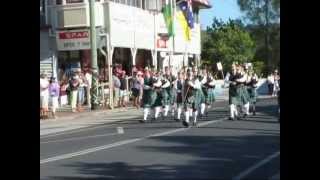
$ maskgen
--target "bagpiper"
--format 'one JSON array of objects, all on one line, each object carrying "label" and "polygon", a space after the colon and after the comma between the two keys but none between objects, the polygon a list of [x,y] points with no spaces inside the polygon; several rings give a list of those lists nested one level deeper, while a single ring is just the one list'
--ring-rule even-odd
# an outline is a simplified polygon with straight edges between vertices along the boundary
[{"label": "bagpiper", "polygon": [[236,87],[237,91],[238,105],[240,108],[241,112],[243,112],[243,118],[246,118],[247,115],[249,115],[249,97],[246,85],[247,79],[247,75],[244,70],[244,66],[239,65],[238,67],[237,65],[237,70]]},{"label": "bagpiper", "polygon": [[207,80],[206,84],[205,85],[207,89],[206,106],[207,106],[206,117],[208,113],[209,108],[210,110],[211,108],[211,107],[215,101],[215,95],[214,91],[216,83],[216,81],[211,73],[208,73]]},{"label": "bagpiper", "polygon": [[[154,102],[152,106],[153,107],[155,112],[154,117],[155,120],[157,120],[159,116],[159,115],[162,111],[162,106],[164,105],[165,91],[164,89],[168,86],[168,83],[161,77],[161,73],[159,72],[157,72],[154,77],[153,80],[153,94]],[[162,117],[163,119],[163,115],[162,113]]]},{"label": "bagpiper", "polygon": [[257,94],[256,90],[258,81],[258,77],[254,72],[253,70],[249,70],[248,72],[247,83],[247,88],[249,96],[249,102],[252,108],[252,114],[255,115],[256,115],[256,108]]},{"label": "bagpiper", "polygon": [[184,73],[185,72],[182,71],[178,72],[178,78],[176,82],[175,80],[174,87],[176,94],[175,102],[177,110],[177,117],[175,119],[176,121],[180,121],[181,117],[182,110],[183,106],[184,94],[184,81],[185,83],[184,77]]},{"label": "bagpiper", "polygon": [[150,112],[151,107],[153,106],[154,96],[152,88],[153,86],[153,77],[152,77],[149,69],[147,68],[145,68],[145,73],[144,71],[145,78],[144,76],[143,90],[142,101],[142,105],[144,113],[144,115],[143,120],[140,120],[141,123],[145,123]]},{"label": "bagpiper", "polygon": [[185,127],[189,127],[189,119],[193,112],[193,115],[194,119],[193,124],[195,126],[197,126],[197,121],[198,109],[200,105],[199,97],[197,97],[199,93],[199,90],[201,90],[201,84],[198,78],[193,76],[193,72],[190,70],[188,70],[187,73],[187,79],[185,80],[184,87],[184,93],[185,97],[184,100],[185,120],[182,122]]},{"label": "bagpiper", "polygon": [[237,66],[234,62],[232,65],[231,72],[228,77],[227,80],[229,84],[229,99],[230,115],[229,120],[234,120],[239,117],[238,116],[237,105],[239,104],[238,100],[237,89],[236,84],[237,86],[236,78],[237,80]]},{"label": "bagpiper", "polygon": [[164,113],[164,117],[167,117],[171,105],[172,118],[174,115],[174,107],[173,109],[175,97],[175,92],[173,86],[176,79],[177,78],[173,76],[171,69],[167,66],[165,68],[165,72],[162,81],[164,85],[163,90],[163,97]]}]

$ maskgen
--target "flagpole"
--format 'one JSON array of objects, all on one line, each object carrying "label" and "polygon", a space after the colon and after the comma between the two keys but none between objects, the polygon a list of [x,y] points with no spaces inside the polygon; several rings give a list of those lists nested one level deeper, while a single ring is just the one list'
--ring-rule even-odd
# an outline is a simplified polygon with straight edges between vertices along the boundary
[{"label": "flagpole", "polygon": [[175,25],[174,21],[175,23],[175,2],[174,4],[172,3],[176,0],[170,0],[171,2],[170,1],[170,6],[172,14],[172,32],[173,30],[172,39],[172,49],[170,54],[169,63],[169,68],[171,67],[171,63],[173,60],[173,56],[175,48],[175,28],[174,23]]}]

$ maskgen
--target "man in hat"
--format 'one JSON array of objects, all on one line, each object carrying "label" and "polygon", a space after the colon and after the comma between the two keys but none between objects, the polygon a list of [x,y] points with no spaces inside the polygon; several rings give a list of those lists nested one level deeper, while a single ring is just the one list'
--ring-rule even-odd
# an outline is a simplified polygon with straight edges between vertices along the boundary
[{"label": "man in hat", "polygon": [[184,76],[185,76],[183,71],[179,71],[181,72],[178,72],[178,78],[176,82],[175,80],[174,87],[176,93],[176,97],[175,101],[177,110],[177,117],[175,119],[176,121],[180,121],[181,117],[182,110],[183,106],[184,94],[184,81],[185,83]]},{"label": "man in hat", "polygon": [[229,120],[235,120],[237,118],[238,114],[237,108],[238,102],[238,98],[237,89],[236,85],[237,85],[236,81],[237,77],[237,65],[234,63],[233,62],[231,72],[228,78],[229,79],[225,79],[229,82],[229,99],[230,115]]},{"label": "man in hat", "polygon": [[197,126],[197,119],[199,104],[200,104],[198,99],[197,96],[198,95],[197,91],[200,90],[201,90],[201,84],[199,80],[195,77],[194,76],[192,71],[188,71],[187,74],[187,79],[185,80],[184,87],[185,92],[184,93],[185,97],[184,99],[185,119],[182,123],[185,127],[189,127],[189,119],[192,115],[192,113],[194,118],[193,122],[193,126]]}]

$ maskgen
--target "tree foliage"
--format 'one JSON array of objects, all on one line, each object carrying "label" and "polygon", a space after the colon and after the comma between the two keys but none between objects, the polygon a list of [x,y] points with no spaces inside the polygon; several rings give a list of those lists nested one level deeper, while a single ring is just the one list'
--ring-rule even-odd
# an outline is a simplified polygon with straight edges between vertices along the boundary
[{"label": "tree foliage", "polygon": [[214,19],[211,27],[208,27],[206,31],[202,33],[202,59],[213,64],[220,61],[226,69],[224,70],[230,70],[232,62],[237,62],[242,63],[252,61],[255,53],[255,43],[248,32],[245,31],[244,26],[241,21],[237,20],[229,20],[227,23]]}]

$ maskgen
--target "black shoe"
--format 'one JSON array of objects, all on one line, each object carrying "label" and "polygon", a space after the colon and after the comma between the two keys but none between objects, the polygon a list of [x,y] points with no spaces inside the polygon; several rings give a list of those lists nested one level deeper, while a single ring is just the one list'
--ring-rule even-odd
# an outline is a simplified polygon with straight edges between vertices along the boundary
[{"label": "black shoe", "polygon": [[140,123],[145,123],[147,121],[143,120],[139,120]]},{"label": "black shoe", "polygon": [[178,122],[181,120],[177,118],[173,119]]},{"label": "black shoe", "polygon": [[186,127],[188,128],[189,127],[189,123],[185,121],[182,121],[182,124]]},{"label": "black shoe", "polygon": [[229,120],[234,121],[235,121],[235,118],[229,117]]}]

